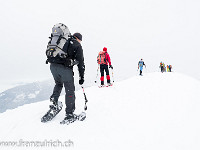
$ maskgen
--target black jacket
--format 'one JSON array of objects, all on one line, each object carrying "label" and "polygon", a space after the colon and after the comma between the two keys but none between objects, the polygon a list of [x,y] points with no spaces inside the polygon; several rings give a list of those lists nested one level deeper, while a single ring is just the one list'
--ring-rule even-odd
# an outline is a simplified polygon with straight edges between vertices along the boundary
[{"label": "black jacket", "polygon": [[[72,38],[68,47],[67,51],[69,57],[74,60],[78,61],[78,65],[79,75],[81,78],[84,78],[85,66],[84,61],[83,50],[81,45],[76,39],[72,37]],[[64,48],[65,50],[67,47],[68,46],[64,46],[63,49],[65,52]],[[69,68],[73,69],[73,66],[69,67]]]}]

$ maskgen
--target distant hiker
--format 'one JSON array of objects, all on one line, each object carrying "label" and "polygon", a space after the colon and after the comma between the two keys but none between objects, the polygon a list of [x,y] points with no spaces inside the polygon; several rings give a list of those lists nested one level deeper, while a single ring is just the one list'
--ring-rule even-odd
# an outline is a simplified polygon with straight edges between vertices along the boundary
[{"label": "distant hiker", "polygon": [[143,67],[144,65],[146,69],[146,66],[142,58],[138,63],[138,69],[140,69],[140,74],[138,74],[142,76]]},{"label": "distant hiker", "polygon": [[107,51],[107,48],[105,47],[104,46],[103,51],[100,51],[97,57],[97,63],[100,64],[100,68],[101,76],[100,80],[101,82],[101,86],[104,86],[104,69],[106,73],[107,83],[108,86],[112,85],[110,81],[110,78],[108,66],[109,63],[109,68],[113,69],[113,66],[111,64],[111,60],[109,55]]},{"label": "distant hiker", "polygon": [[84,76],[85,68],[83,52],[82,45],[81,47],[82,35],[79,33],[74,33],[72,37],[68,28],[68,27],[63,24],[59,23],[53,27],[51,37],[48,45],[47,48],[46,55],[47,53],[47,64],[49,61],[50,65],[50,69],[52,74],[55,81],[55,85],[53,91],[53,93],[50,98],[50,101],[54,103],[51,105],[52,109],[58,111],[57,113],[60,111],[58,107],[58,100],[64,84],[65,90],[65,101],[66,107],[65,111],[67,116],[63,119],[65,120],[69,120],[73,121],[74,117],[75,117],[73,113],[75,110],[75,95],[74,76],[73,67],[76,63],[77,64],[79,73],[79,83],[81,86],[84,82]]},{"label": "distant hiker", "polygon": [[169,72],[171,72],[172,66],[173,65],[169,65]]},{"label": "distant hiker", "polygon": [[169,72],[169,65],[167,65],[167,72]]},{"label": "distant hiker", "polygon": [[162,62],[160,62],[160,66],[159,66],[161,69],[162,74],[165,70],[165,64]]},{"label": "distant hiker", "polygon": [[162,72],[166,72],[166,67],[164,63],[163,62],[163,67],[164,71]]}]

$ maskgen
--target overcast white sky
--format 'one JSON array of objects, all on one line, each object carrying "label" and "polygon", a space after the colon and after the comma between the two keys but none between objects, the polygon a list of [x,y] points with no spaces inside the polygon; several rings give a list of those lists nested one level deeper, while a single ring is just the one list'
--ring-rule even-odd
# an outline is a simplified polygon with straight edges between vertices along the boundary
[{"label": "overcast white sky", "polygon": [[162,61],[173,66],[175,71],[182,72],[200,80],[200,72],[199,68],[200,64],[198,60],[200,55],[200,10],[199,8],[200,4],[199,0],[115,0],[41,0],[8,0],[0,2],[1,34],[0,38],[1,44],[1,49],[0,62],[1,66],[0,81],[2,83],[11,82],[15,80],[23,81],[30,80],[39,80],[51,77],[49,66],[45,64],[46,57],[45,54],[46,47],[51,30],[54,24],[61,22],[67,25],[72,33],[79,32],[83,34],[83,46],[86,64],[87,75],[95,78],[97,69],[96,58],[98,52],[105,46],[107,47],[115,70],[115,77],[120,79],[124,77],[128,77],[135,74],[137,69],[137,63],[141,57],[146,63],[149,72],[158,71],[159,62]]}]

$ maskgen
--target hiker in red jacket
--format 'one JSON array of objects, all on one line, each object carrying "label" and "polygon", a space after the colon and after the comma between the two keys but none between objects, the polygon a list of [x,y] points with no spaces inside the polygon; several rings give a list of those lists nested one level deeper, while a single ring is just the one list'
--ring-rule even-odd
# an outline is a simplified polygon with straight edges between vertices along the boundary
[{"label": "hiker in red jacket", "polygon": [[97,58],[97,61],[99,65],[100,63],[100,68],[101,76],[100,81],[101,79],[101,86],[104,86],[104,69],[106,73],[107,82],[108,87],[109,86],[111,85],[110,80],[110,78],[108,66],[109,64],[109,68],[113,69],[113,66],[111,64],[111,60],[109,54],[107,52],[107,48],[105,47],[104,46],[103,51],[99,52],[99,54]]}]

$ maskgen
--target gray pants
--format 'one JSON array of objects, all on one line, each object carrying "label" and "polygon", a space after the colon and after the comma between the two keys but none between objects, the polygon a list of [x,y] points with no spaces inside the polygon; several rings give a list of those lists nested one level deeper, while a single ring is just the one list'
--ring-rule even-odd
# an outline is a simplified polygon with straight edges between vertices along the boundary
[{"label": "gray pants", "polygon": [[63,87],[64,84],[65,90],[65,99],[66,109],[66,113],[73,113],[75,109],[75,92],[74,79],[73,70],[64,66],[65,65],[59,64],[53,64],[53,62],[50,66],[50,69],[52,74],[55,81],[55,86],[53,90],[53,93],[51,97],[57,102]]}]

